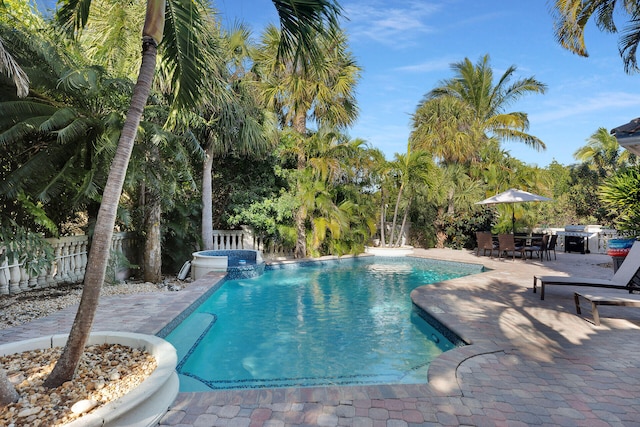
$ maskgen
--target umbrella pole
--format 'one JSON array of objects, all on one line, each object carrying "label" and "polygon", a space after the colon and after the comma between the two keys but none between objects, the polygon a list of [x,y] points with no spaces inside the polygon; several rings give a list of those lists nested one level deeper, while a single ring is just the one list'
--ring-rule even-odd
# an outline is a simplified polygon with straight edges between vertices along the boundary
[{"label": "umbrella pole", "polygon": [[512,205],[512,232],[515,236],[515,210],[513,204]]}]

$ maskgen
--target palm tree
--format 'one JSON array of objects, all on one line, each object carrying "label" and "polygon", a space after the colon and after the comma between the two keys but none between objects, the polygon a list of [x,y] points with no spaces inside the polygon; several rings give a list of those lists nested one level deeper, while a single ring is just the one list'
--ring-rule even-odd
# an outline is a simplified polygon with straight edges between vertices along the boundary
[{"label": "palm tree", "polygon": [[[158,45],[162,39],[165,23],[171,28],[166,41],[167,59],[180,70],[172,78],[176,89],[174,107],[192,105],[198,98],[207,63],[202,62],[206,55],[200,55],[199,44],[192,41],[203,27],[200,12],[207,9],[202,4],[177,0],[171,2],[171,7],[166,10],[165,20],[165,0],[148,0],[142,39],[142,59],[138,80],[133,92],[131,102],[103,193],[102,201],[98,215],[88,261],[81,301],[65,348],[53,371],[44,383],[45,387],[55,387],[72,379],[91,329],[97,307],[100,290],[105,277],[110,245],[120,196],[137,131],[152,84]],[[340,11],[338,4],[330,0],[273,0],[279,15],[283,29],[282,43],[279,52],[281,58],[299,58],[309,54],[315,58],[316,50],[312,31],[326,33],[327,28],[337,28]],[[63,0],[57,16],[71,31],[87,23],[91,0]],[[180,60],[173,61],[171,53],[176,54]]]},{"label": "palm tree", "polygon": [[412,117],[412,132],[410,136],[411,149],[427,151],[444,164],[459,163],[465,163],[477,157],[479,143],[484,135],[478,135],[478,129],[474,120],[476,115],[474,109],[465,101],[450,95],[444,95],[421,103]]},{"label": "palm tree", "polygon": [[[318,125],[336,128],[343,128],[353,123],[358,113],[355,101],[355,86],[361,72],[347,48],[346,35],[336,28],[330,33],[316,34],[319,45],[318,50],[322,62],[312,63],[304,57],[305,62],[279,63],[275,54],[282,39],[286,35],[280,33],[275,27],[271,26],[264,31],[261,48],[257,52],[255,69],[260,83],[259,85],[265,105],[278,114],[282,126],[293,128],[299,135],[297,141],[301,144],[297,149],[297,168],[301,171],[308,165],[303,146],[306,142],[308,119],[314,120]],[[295,214],[297,238],[294,257],[301,258],[306,256],[306,215],[302,205]]]},{"label": "palm tree", "polygon": [[2,38],[0,38],[0,72],[6,75],[10,79],[12,79],[17,89],[17,97],[23,98],[28,95],[29,87],[29,80],[27,75],[17,63],[8,51],[5,49]]},{"label": "palm tree", "polygon": [[91,20],[90,25],[83,29],[79,36],[79,42],[83,46],[86,57],[93,63],[100,63],[110,74],[120,77],[125,77],[135,81],[136,71],[140,69],[141,55],[139,50],[140,36],[140,29],[144,23],[146,0],[135,0],[124,2],[117,0],[92,0],[91,7]]},{"label": "palm tree", "polygon": [[[394,161],[390,163],[391,169],[391,173],[395,179],[394,183],[397,192],[391,227],[391,232],[388,243],[384,239],[384,235],[381,231],[381,246],[397,247],[401,246],[403,233],[410,210],[412,202],[419,189],[431,188],[431,179],[435,169],[430,153],[419,150],[412,150],[409,144],[406,154],[396,154]],[[396,239],[396,232],[398,216],[402,210],[403,213],[402,221]],[[384,219],[381,227],[385,228]]]},{"label": "palm tree", "polygon": [[199,113],[199,122],[192,127],[204,150],[202,182],[202,216],[201,227],[203,250],[213,249],[213,211],[212,188],[212,171],[215,158],[221,158],[231,154],[235,154],[248,157],[264,155],[277,144],[277,126],[272,114],[260,107],[255,87],[254,77],[243,65],[250,60],[255,47],[250,44],[250,33],[244,26],[238,26],[230,32],[222,35],[221,40],[223,58],[217,72],[218,80],[223,83],[209,89]]},{"label": "palm tree", "polygon": [[[301,206],[297,209],[302,212],[311,225],[311,232],[308,239],[310,252],[314,255],[319,255],[321,246],[325,245],[325,249],[344,253],[358,248],[358,237],[352,232],[352,228],[356,230],[360,237],[369,237],[373,224],[372,212],[368,213],[365,205],[356,194],[361,193],[352,187],[360,185],[360,177],[366,172],[368,151],[364,141],[359,139],[349,140],[346,136],[327,128],[322,128],[307,138],[306,152],[307,166],[302,170],[296,169],[296,196]],[[362,216],[352,217],[358,211]],[[360,245],[365,242],[362,238]]]},{"label": "palm tree", "polygon": [[[154,123],[149,111],[140,126],[142,131],[137,139],[128,168],[123,191],[129,196],[123,199],[132,201],[130,210],[137,213],[136,218],[144,231],[144,247],[142,255],[143,279],[148,282],[157,283],[162,282],[162,237],[163,213],[175,207],[176,200],[191,196],[197,187],[193,174],[194,169],[191,153],[199,149],[198,143],[188,136],[178,135],[163,128],[162,124]],[[160,110],[160,118],[167,118],[160,107],[153,112]]]},{"label": "palm tree", "polygon": [[609,132],[606,128],[601,127],[592,134],[587,140],[587,144],[579,148],[574,154],[574,158],[584,163],[588,163],[593,169],[599,172],[600,176],[609,176],[619,167],[627,164],[632,155],[629,151],[622,150],[617,141],[616,137]]},{"label": "palm tree", "polygon": [[624,63],[625,71],[629,73],[638,70],[637,55],[637,50],[640,39],[640,3],[636,0],[617,1],[613,0],[554,0],[552,10],[554,17],[554,30],[557,40],[561,46],[572,52],[584,57],[588,56],[584,35],[585,28],[589,21],[593,18],[599,29],[610,33],[617,33],[618,29],[614,21],[614,17],[628,17],[628,24],[624,29],[619,41],[619,51]]},{"label": "palm tree", "polygon": [[521,141],[535,149],[539,150],[545,148],[544,143],[536,137],[527,133],[529,125],[527,114],[523,112],[504,112],[510,105],[525,95],[532,93],[545,93],[547,86],[532,77],[512,81],[517,70],[515,66],[510,66],[494,84],[493,70],[491,69],[489,55],[484,55],[475,65],[467,58],[450,66],[456,75],[452,78],[442,81],[439,86],[427,93],[423,99],[422,103],[445,96],[456,98],[471,107],[474,113],[474,123],[467,125],[469,129],[482,131],[486,136],[483,140],[475,141],[478,150],[488,141],[487,137],[493,137],[500,141],[505,140]]},{"label": "palm tree", "polygon": [[[505,140],[520,141],[536,149],[544,149],[545,145],[540,139],[527,133],[529,125],[527,114],[523,112],[507,112],[507,108],[517,100],[529,93],[545,93],[546,86],[532,77],[514,80],[517,67],[511,65],[494,83],[494,75],[490,63],[489,56],[485,55],[474,64],[467,58],[450,66],[456,75],[440,82],[438,86],[425,95],[414,115],[411,142],[414,147],[429,151],[444,164],[461,163],[466,164],[470,178],[474,180],[478,178],[471,175],[478,168],[473,165],[489,163],[485,157],[486,153],[499,151],[500,143]],[[453,209],[453,201],[456,197],[455,186],[449,186],[447,210],[451,216]],[[500,168],[499,162],[495,167]]]},{"label": "palm tree", "polygon": [[[104,185],[111,156],[117,141],[119,118],[117,112],[123,107],[119,102],[132,86],[129,81],[113,78],[100,67],[87,64],[80,54],[78,47],[70,43],[60,46],[57,39],[59,35],[48,31],[29,33],[22,28],[16,27],[6,30],[0,23],[0,31],[28,70],[35,83],[31,88],[31,96],[23,100],[7,100],[0,103],[0,115],[4,118],[0,124],[0,147],[12,171],[0,181],[0,196],[13,201],[26,197],[35,203],[43,203],[42,213],[36,216],[52,235],[58,233],[57,225],[65,221],[65,209],[60,209],[60,205],[81,207],[98,203],[98,189]],[[28,207],[16,201],[13,206],[21,207],[20,212]]]}]

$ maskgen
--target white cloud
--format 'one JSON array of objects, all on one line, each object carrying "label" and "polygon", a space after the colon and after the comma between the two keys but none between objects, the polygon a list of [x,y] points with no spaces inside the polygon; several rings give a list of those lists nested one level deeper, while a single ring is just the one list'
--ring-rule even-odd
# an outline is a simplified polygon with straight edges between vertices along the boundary
[{"label": "white cloud", "polygon": [[426,18],[430,17],[441,8],[436,3],[421,1],[394,2],[390,5],[383,1],[359,1],[344,2],[345,15],[350,18],[346,25],[352,39],[369,39],[393,47],[406,47],[412,44],[422,36],[436,30],[426,23]]},{"label": "white cloud", "polygon": [[599,112],[606,113],[621,109],[632,108],[636,109],[640,107],[640,99],[637,95],[625,92],[602,92],[590,97],[579,99],[574,99],[570,102],[561,103],[553,101],[554,108],[547,109],[543,112],[529,114],[530,122],[543,123],[556,121],[563,119],[582,116]]},{"label": "white cloud", "polygon": [[423,73],[435,71],[441,71],[450,69],[451,64],[460,61],[460,59],[456,57],[451,56],[430,60],[416,64],[398,67],[393,70],[400,72],[417,73]]}]

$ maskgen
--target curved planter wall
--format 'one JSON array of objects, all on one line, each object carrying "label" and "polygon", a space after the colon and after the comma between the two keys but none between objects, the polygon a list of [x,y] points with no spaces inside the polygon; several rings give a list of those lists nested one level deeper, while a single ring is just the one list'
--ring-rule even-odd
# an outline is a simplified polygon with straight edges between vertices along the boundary
[{"label": "curved planter wall", "polygon": [[[90,335],[87,345],[102,344],[119,344],[145,350],[155,357],[158,367],[137,387],[125,395],[67,424],[66,427],[92,427],[96,426],[113,427],[123,426],[134,427],[148,427],[156,425],[175,399],[179,389],[179,381],[175,370],[177,363],[177,356],[175,348],[168,342],[156,336],[122,332],[95,332]],[[47,337],[38,338],[0,345],[0,355],[5,355],[40,349],[65,346],[68,335],[55,335]]]},{"label": "curved planter wall", "polygon": [[200,251],[192,253],[193,259],[191,263],[191,275],[194,280],[197,280],[206,275],[207,273],[212,271],[217,272],[226,272],[228,265],[228,257],[214,254],[215,251]]},{"label": "curved planter wall", "polygon": [[249,250],[240,249],[236,250],[210,250],[195,252],[193,253],[192,268],[192,278],[196,280],[202,277],[212,270],[218,272],[222,271],[228,273],[228,278],[232,280],[239,279],[243,279],[260,276],[264,272],[265,264],[260,251],[256,250]]}]

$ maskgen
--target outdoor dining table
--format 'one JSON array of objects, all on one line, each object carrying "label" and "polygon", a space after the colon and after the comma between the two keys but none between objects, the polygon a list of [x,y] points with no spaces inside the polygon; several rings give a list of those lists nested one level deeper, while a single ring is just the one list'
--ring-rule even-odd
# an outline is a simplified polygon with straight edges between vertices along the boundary
[{"label": "outdoor dining table", "polygon": [[[514,237],[516,244],[520,246],[525,248],[525,252],[530,252],[530,259],[534,258],[533,257],[533,252],[537,250],[542,253],[541,247],[543,240],[543,235],[517,235],[517,233]],[[531,248],[528,251],[527,248]],[[540,256],[542,255],[540,252]]]}]

